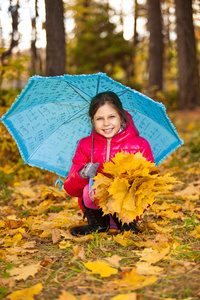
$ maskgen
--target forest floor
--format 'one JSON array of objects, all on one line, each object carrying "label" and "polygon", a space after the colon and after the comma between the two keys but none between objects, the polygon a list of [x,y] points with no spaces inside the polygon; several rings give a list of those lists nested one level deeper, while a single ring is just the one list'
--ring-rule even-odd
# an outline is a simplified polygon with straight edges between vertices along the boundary
[{"label": "forest floor", "polygon": [[1,162],[0,171],[0,270],[0,299],[50,299],[111,300],[126,300],[195,299],[200,299],[200,170],[199,166],[200,156],[200,110],[169,113],[170,118],[175,125],[180,136],[184,141],[184,145],[177,150],[158,167],[161,174],[169,172],[183,182],[176,184],[172,191],[156,199],[155,204],[145,212],[138,225],[141,232],[137,235],[127,232],[123,235],[115,231],[78,238],[70,236],[69,229],[74,225],[83,223],[82,214],[77,204],[77,199],[67,196],[63,190],[59,192],[54,183],[57,177],[48,172],[44,172],[23,164],[16,145],[2,124],[0,124],[0,158]]}]

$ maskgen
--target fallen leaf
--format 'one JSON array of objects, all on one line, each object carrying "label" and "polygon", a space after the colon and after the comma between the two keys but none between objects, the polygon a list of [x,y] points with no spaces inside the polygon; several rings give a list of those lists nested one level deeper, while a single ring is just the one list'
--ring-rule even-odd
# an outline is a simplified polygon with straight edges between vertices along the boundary
[{"label": "fallen leaf", "polygon": [[30,235],[26,232],[22,232],[21,234],[23,238],[28,239],[30,238]]},{"label": "fallen leaf", "polygon": [[119,261],[123,259],[123,258],[117,255],[113,255],[112,257],[108,257],[104,259],[107,261],[112,265],[116,267],[119,267],[120,266],[119,262],[121,262]]},{"label": "fallen leaf", "polygon": [[72,245],[70,241],[66,241],[62,240],[59,244],[59,249],[64,249],[68,248]]},{"label": "fallen leaf", "polygon": [[96,274],[100,274],[101,277],[108,277],[112,275],[113,274],[117,274],[118,272],[119,271],[115,268],[112,268],[108,263],[104,262],[101,261],[97,259],[96,261],[92,262],[90,262],[84,263],[85,267],[89,269],[92,273]]},{"label": "fallen leaf", "polygon": [[35,249],[36,243],[36,241],[29,241],[31,242],[27,242],[21,247],[24,249]]},{"label": "fallen leaf", "polygon": [[137,294],[135,293],[130,293],[128,294],[121,294],[116,296],[110,299],[113,300],[137,300]]},{"label": "fallen leaf", "polygon": [[59,296],[58,300],[77,300],[77,298],[71,294],[67,292],[64,290],[62,290],[62,294]]},{"label": "fallen leaf", "polygon": [[10,270],[9,271],[10,276],[13,276],[13,279],[16,280],[25,280],[30,276],[34,277],[37,272],[41,269],[41,267],[40,263],[36,264],[35,264],[24,266],[23,265],[17,268],[14,268]]},{"label": "fallen leaf", "polygon": [[6,259],[6,252],[5,251],[0,249],[0,259]]},{"label": "fallen leaf", "polygon": [[5,226],[11,229],[15,229],[21,227],[23,224],[24,223],[20,220],[5,220]]},{"label": "fallen leaf", "polygon": [[127,238],[132,235],[132,232],[130,231],[126,231],[128,232],[124,232],[122,235],[122,233],[118,234],[115,236],[113,236],[113,240],[123,246],[126,246],[130,244],[133,244],[133,241]]},{"label": "fallen leaf", "polygon": [[40,265],[44,267],[48,266],[48,265],[52,264],[52,260],[47,258],[46,258],[42,261],[41,261]]},{"label": "fallen leaf", "polygon": [[147,248],[142,251],[132,251],[135,253],[139,256],[141,257],[140,260],[141,261],[150,262],[148,263],[154,264],[159,261],[166,257],[166,255],[168,255],[170,248],[171,247],[167,247],[167,248],[161,250],[161,251],[150,249],[152,248]]},{"label": "fallen leaf", "polygon": [[22,247],[14,246],[12,248],[8,248],[7,251],[8,254],[11,255],[17,255],[21,256],[27,254],[32,254],[38,252],[38,250],[36,249],[23,249]]},{"label": "fallen leaf", "polygon": [[144,287],[145,286],[150,285],[157,281],[158,278],[154,276],[148,276],[138,275],[135,268],[133,268],[131,272],[126,272],[122,279],[120,280],[116,280],[115,283],[118,288],[119,289],[123,288],[125,289],[129,289],[136,290]]},{"label": "fallen leaf", "polygon": [[73,247],[73,256],[74,254],[73,258],[75,261],[78,257],[80,258],[84,260],[85,260],[85,251],[83,246],[80,246],[76,245],[74,246]]},{"label": "fallen leaf", "polygon": [[170,232],[174,229],[171,227],[166,228],[168,227],[162,227],[156,224],[157,223],[148,222],[148,227],[159,233],[165,233],[165,234]]},{"label": "fallen leaf", "polygon": [[160,274],[164,269],[160,267],[156,266],[152,266],[149,262],[137,262],[136,265],[135,264],[137,274],[142,275],[155,275],[155,276]]},{"label": "fallen leaf", "polygon": [[200,225],[196,227],[195,228],[193,231],[191,231],[189,235],[198,238],[196,239],[200,239]]},{"label": "fallen leaf", "polygon": [[21,233],[14,235],[11,240],[11,238],[6,238],[4,242],[4,246],[7,247],[11,247],[11,246],[16,244],[21,241],[22,237]]},{"label": "fallen leaf", "polygon": [[52,238],[53,244],[57,244],[61,239],[61,235],[58,229],[53,229],[52,232]]},{"label": "fallen leaf", "polygon": [[26,288],[22,290],[16,291],[7,296],[10,300],[34,300],[34,295],[38,295],[39,293],[43,288],[42,284],[40,283],[36,285],[29,288]]}]

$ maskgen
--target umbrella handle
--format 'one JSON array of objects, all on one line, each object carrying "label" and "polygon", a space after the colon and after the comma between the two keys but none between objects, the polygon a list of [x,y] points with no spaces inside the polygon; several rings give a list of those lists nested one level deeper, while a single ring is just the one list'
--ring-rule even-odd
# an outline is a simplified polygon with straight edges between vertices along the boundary
[{"label": "umbrella handle", "polygon": [[55,186],[59,184],[60,184],[59,189],[60,192],[62,188],[64,184],[64,183],[61,179],[59,175],[59,179],[55,182]]}]

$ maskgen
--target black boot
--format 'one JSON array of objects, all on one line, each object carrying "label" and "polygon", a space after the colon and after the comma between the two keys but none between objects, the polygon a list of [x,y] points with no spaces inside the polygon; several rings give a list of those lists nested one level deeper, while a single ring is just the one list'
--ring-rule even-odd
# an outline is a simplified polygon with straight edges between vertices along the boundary
[{"label": "black boot", "polygon": [[135,220],[132,222],[128,224],[126,223],[122,224],[122,223],[118,218],[116,215],[116,213],[112,215],[112,217],[118,228],[123,234],[125,232],[123,231],[128,231],[130,230],[136,234],[138,234],[138,230],[137,225]]},{"label": "black boot", "polygon": [[95,209],[87,208],[84,204],[82,199],[82,204],[85,210],[84,217],[86,216],[87,218],[88,225],[76,227],[72,228],[70,231],[73,236],[82,235],[86,235],[90,234],[94,232],[107,232],[109,229],[110,222],[109,215],[103,215],[102,209]]}]

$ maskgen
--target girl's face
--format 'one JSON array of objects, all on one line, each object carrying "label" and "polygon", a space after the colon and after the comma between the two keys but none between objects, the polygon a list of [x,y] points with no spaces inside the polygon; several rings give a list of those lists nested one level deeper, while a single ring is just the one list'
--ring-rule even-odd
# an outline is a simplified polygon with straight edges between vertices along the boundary
[{"label": "girl's face", "polygon": [[120,129],[122,121],[121,120],[120,116],[116,110],[110,105],[106,103],[98,109],[92,121],[94,127],[97,133],[98,133],[107,138],[111,138],[115,135],[117,134]]}]

